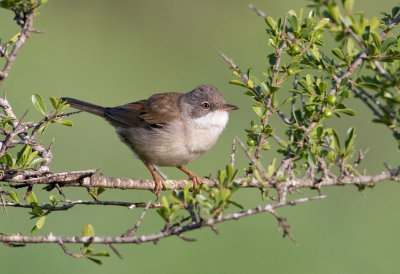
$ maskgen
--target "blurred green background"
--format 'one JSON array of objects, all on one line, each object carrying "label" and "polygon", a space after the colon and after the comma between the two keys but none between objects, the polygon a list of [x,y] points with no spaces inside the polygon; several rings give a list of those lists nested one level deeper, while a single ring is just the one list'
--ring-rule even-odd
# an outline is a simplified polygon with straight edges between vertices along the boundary
[{"label": "blurred green background", "polygon": [[[238,88],[227,84],[232,77],[230,70],[217,53],[221,50],[243,68],[252,67],[255,74],[261,75],[266,66],[266,46],[265,23],[248,6],[248,1],[177,0],[173,1],[109,1],[105,0],[87,1],[50,1],[40,10],[34,28],[46,31],[41,35],[33,35],[20,53],[8,79],[2,87],[18,115],[29,109],[28,119],[40,119],[39,115],[30,102],[30,95],[38,91],[44,98],[67,96],[83,99],[102,105],[113,106],[145,98],[156,92],[173,91],[188,91],[202,83],[210,83],[218,87],[230,103],[239,106],[241,110],[231,113],[229,124],[215,147],[188,167],[201,175],[214,174],[228,163],[232,137],[236,135],[244,139],[244,129],[255,117],[250,110],[251,100]],[[280,215],[288,217],[297,246],[276,231],[276,221],[272,216],[265,214],[219,225],[220,236],[207,229],[190,233],[185,236],[199,238],[196,243],[188,243],[176,238],[164,239],[156,245],[150,244],[117,246],[126,258],[122,261],[113,255],[101,266],[68,256],[56,245],[31,245],[24,248],[0,247],[1,273],[10,273],[213,273],[399,273],[399,186],[394,183],[382,183],[362,194],[354,187],[337,187],[324,190],[326,199],[279,210]],[[80,170],[98,167],[105,176],[150,178],[146,169],[118,139],[110,126],[98,117],[83,113],[72,117],[74,127],[53,126],[41,140],[46,144],[55,136],[52,171]],[[96,235],[119,235],[136,222],[142,210],[111,207],[91,207],[79,206],[67,212],[56,212],[49,216],[44,227],[38,234],[79,235],[84,224],[89,223],[95,226]],[[332,118],[329,122],[343,133],[349,126],[356,125],[358,148],[370,149],[362,167],[375,174],[383,169],[383,161],[394,165],[400,163],[395,141],[384,127],[369,123],[372,117],[366,107],[353,100],[352,107],[358,110],[356,117]],[[25,209],[8,208],[9,214],[0,213],[1,231],[29,233],[34,223]],[[273,17],[282,16],[289,9],[300,10],[308,1],[283,1],[255,0],[250,2]],[[109,191],[102,195],[102,200],[147,201],[155,197],[148,191]],[[380,11],[389,11],[398,1],[381,0],[378,9],[376,1],[358,1],[355,8],[364,10],[368,16],[380,16]],[[4,42],[18,31],[11,12],[0,9],[0,36]],[[236,196],[236,201],[248,207],[263,203],[257,190],[243,190]],[[139,233],[149,233],[159,231],[163,223],[153,210],[145,218]],[[85,190],[65,189],[69,199],[90,199]],[[185,178],[184,174],[171,168],[163,168],[170,178]],[[237,166],[245,166],[248,162],[239,151]],[[276,154],[272,150],[263,156],[268,164]],[[47,201],[49,193],[39,193],[40,200]],[[102,246],[95,246],[96,250],[108,249]]]}]

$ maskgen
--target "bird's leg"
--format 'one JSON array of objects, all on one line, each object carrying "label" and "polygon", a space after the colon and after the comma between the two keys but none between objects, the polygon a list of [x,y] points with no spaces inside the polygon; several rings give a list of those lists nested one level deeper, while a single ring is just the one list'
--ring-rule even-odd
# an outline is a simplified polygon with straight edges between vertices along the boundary
[{"label": "bird's leg", "polygon": [[165,188],[164,181],[161,176],[157,173],[149,163],[145,162],[143,162],[147,168],[151,173],[154,181],[155,182],[155,186],[153,190],[153,194],[154,192],[158,198],[161,190]]},{"label": "bird's leg", "polygon": [[191,181],[192,179],[193,183],[193,188],[194,188],[199,185],[202,184],[202,179],[194,173],[191,171],[181,166],[177,166],[178,170],[179,169],[188,175]]}]

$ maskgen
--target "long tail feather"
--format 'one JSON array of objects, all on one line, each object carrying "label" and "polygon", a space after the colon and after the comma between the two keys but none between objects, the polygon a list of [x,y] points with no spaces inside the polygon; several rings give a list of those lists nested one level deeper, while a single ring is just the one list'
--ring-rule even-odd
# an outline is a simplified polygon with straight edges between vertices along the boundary
[{"label": "long tail feather", "polygon": [[65,101],[73,107],[90,113],[103,117],[105,116],[104,114],[104,110],[105,108],[100,106],[89,103],[79,100],[71,98],[65,97],[64,97],[60,99],[64,101]]}]

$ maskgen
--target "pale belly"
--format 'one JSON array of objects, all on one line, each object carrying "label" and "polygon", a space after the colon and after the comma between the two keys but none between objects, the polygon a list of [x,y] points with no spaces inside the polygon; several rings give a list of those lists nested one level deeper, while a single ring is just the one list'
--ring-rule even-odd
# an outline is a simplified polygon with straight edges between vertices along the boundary
[{"label": "pale belly", "polygon": [[139,128],[135,127],[125,128],[116,128],[116,132],[120,136],[121,140],[129,146],[140,159],[148,163],[160,166],[183,166],[196,159],[211,148],[216,142],[226,123],[222,124],[211,124],[207,126],[200,126],[195,123],[188,123],[184,126],[179,122],[175,122],[161,128]]}]

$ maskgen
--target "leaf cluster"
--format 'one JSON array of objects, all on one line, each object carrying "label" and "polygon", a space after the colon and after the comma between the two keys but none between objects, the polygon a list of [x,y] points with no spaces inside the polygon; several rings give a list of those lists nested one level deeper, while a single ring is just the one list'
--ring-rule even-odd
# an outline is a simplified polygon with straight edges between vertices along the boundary
[{"label": "leaf cluster", "polygon": [[239,204],[232,200],[233,193],[240,187],[237,183],[233,182],[239,170],[234,170],[233,166],[227,165],[225,170],[218,170],[218,179],[216,187],[211,188],[206,185],[199,185],[190,192],[190,184],[187,184],[183,190],[179,191],[173,191],[171,195],[162,197],[162,203],[163,207],[159,208],[157,211],[162,218],[167,221],[167,224],[172,227],[177,227],[194,221],[205,220],[212,218],[216,218],[223,213],[225,209],[227,209],[229,205],[234,205],[240,208],[244,208]]}]

